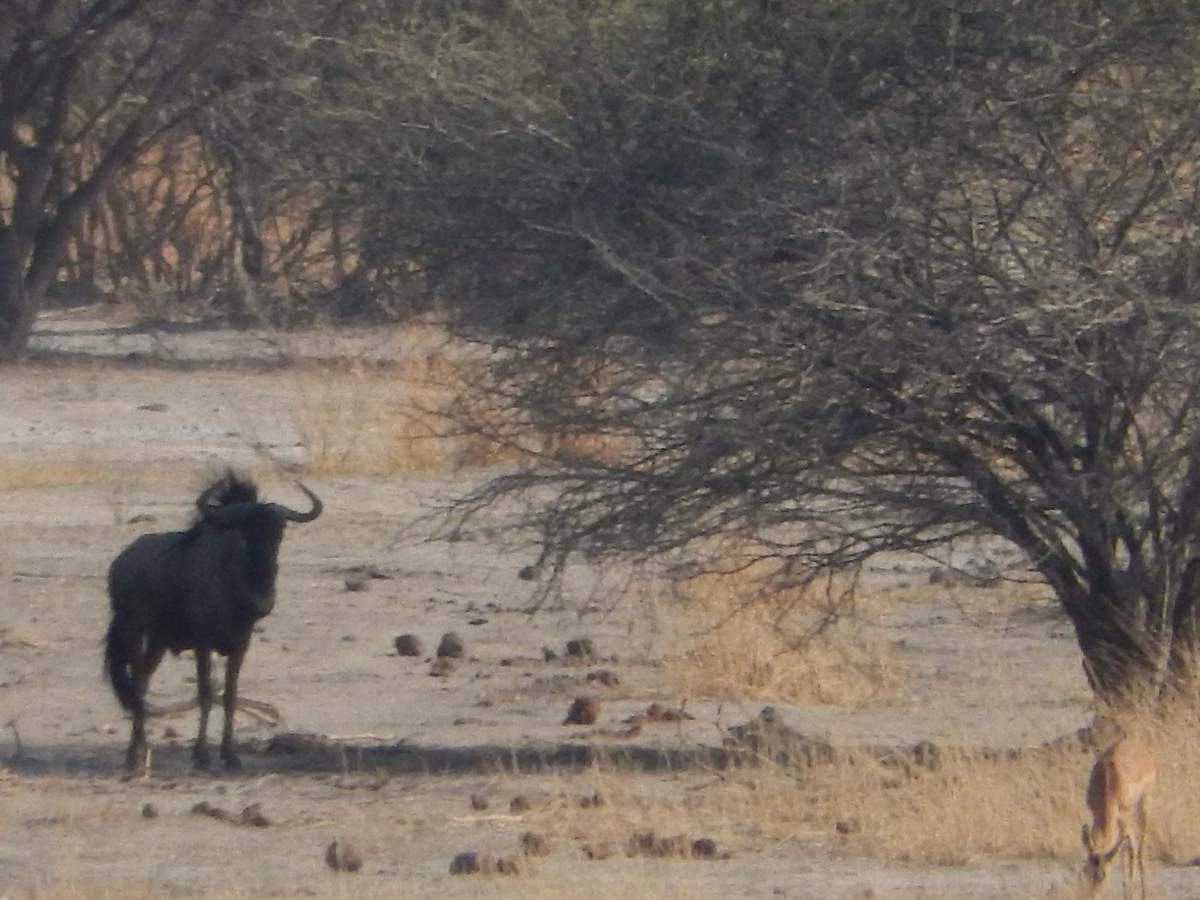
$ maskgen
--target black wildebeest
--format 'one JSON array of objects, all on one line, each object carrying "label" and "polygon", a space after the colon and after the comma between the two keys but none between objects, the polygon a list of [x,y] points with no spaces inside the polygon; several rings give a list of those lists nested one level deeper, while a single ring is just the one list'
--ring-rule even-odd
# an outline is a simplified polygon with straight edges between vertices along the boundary
[{"label": "black wildebeest", "polygon": [[303,485],[298,485],[312,503],[311,511],[299,512],[275,503],[259,502],[255,483],[228,470],[199,494],[195,522],[185,531],[146,534],[136,539],[113,560],[107,578],[113,616],[106,635],[105,666],[117,698],[134,719],[125,765],[131,776],[145,771],[148,759],[145,729],[147,686],[165,652],[195,651],[200,721],[192,758],[198,767],[208,766],[207,722],[212,703],[210,675],[211,651],[227,656],[221,757],[229,770],[240,766],[232,741],[233,718],[237,703],[237,680],[255,622],[268,614],[274,606],[278,553],[286,522],[312,522],[324,508],[318,497]]}]

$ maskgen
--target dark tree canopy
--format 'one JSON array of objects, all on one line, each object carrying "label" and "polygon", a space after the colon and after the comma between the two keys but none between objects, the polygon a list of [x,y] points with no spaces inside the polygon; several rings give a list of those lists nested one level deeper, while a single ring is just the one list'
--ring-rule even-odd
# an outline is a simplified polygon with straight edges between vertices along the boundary
[{"label": "dark tree canopy", "polygon": [[[972,13],[951,2],[754,4],[715,1],[509,7],[512,24],[419,54],[414,40],[396,69],[410,86],[391,108],[394,145],[376,161],[387,176],[386,202],[369,207],[374,233],[406,267],[396,275],[445,299],[465,327],[501,346],[486,389],[525,413],[515,424],[571,437],[555,455],[491,483],[473,502],[554,484],[562,490],[537,510],[548,556],[664,553],[722,534],[756,539],[767,552],[812,571],[855,566],[884,549],[927,549],[960,536],[993,533],[1014,542],[1051,587],[1074,624],[1092,684],[1107,697],[1141,685],[1190,684],[1198,643],[1200,449],[1195,252],[1200,14],[1194,3],[995,3]],[[605,453],[577,453],[585,439],[605,436]]]},{"label": "dark tree canopy", "polygon": [[183,4],[158,0],[74,0],[65,3],[6,0],[0,3],[0,357],[23,353],[38,309],[64,260],[68,244],[81,218],[125,165],[230,85],[213,80],[191,94],[192,80],[253,4],[247,0],[208,0]]}]

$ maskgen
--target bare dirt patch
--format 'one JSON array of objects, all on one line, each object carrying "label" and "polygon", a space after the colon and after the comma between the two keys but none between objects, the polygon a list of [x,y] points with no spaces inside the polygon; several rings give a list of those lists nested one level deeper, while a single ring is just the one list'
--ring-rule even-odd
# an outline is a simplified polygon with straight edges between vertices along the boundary
[{"label": "bare dirt patch", "polygon": [[[198,332],[150,337],[66,317],[48,320],[37,344],[45,355],[0,377],[0,580],[6,601],[0,605],[0,888],[11,897],[666,897],[975,898],[1072,896],[1088,758],[1083,751],[1047,757],[1022,752],[1072,732],[1089,720],[1088,696],[1070,631],[1041,596],[1018,586],[963,584],[917,559],[884,560],[869,574],[866,599],[838,645],[867,647],[868,682],[830,691],[816,670],[817,688],[771,694],[771,679],[787,682],[790,662],[779,647],[751,662],[765,677],[742,692],[727,682],[710,691],[703,660],[731,669],[707,610],[654,594],[617,595],[624,573],[576,570],[563,606],[527,613],[531,587],[518,573],[535,558],[527,536],[511,532],[499,514],[453,544],[429,542],[425,517],[486,472],[422,463],[373,469],[355,438],[389,446],[387,409],[341,418],[321,412],[329,429],[315,447],[313,423],[347,357],[395,360],[407,352],[404,334],[306,337]],[[277,710],[280,717],[238,716],[244,773],[197,775],[189,764],[196,712],[152,720],[152,775],[127,784],[119,779],[128,726],[101,677],[100,640],[107,622],[105,567],[118,550],[140,532],[181,527],[204,476],[227,462],[256,473],[270,499],[298,501],[291,479],[300,475],[327,503],[321,520],[284,538],[277,610],[258,629],[243,671],[242,693]],[[1160,776],[1162,832],[1151,840],[1153,896],[1189,898],[1196,812],[1172,798],[1172,778],[1188,785],[1187,771],[1168,763]],[[150,698],[164,707],[195,694],[189,655],[162,665]],[[451,876],[450,863],[460,852],[519,862],[515,873]],[[603,699],[588,730],[563,726],[564,711],[580,695]],[[403,414],[406,382],[372,373],[368,382]],[[768,702],[779,725],[775,744],[745,738]],[[462,652],[434,678],[435,648],[449,631],[460,636]],[[329,378],[314,376],[311,361],[295,370],[295,355],[333,360]],[[862,662],[833,647],[818,665]],[[743,657],[755,651],[742,631],[726,640]],[[810,757],[776,759],[777,746],[810,748]],[[397,653],[399,634],[427,653]],[[567,642],[587,639],[590,653],[566,653]],[[779,744],[779,734],[799,734],[807,744]]]}]

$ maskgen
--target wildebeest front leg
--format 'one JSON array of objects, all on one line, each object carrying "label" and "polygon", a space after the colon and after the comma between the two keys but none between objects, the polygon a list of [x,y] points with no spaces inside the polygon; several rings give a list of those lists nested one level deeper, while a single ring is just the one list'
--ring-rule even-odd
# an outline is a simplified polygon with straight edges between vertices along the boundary
[{"label": "wildebeest front leg", "polygon": [[235,749],[233,737],[234,717],[237,706],[237,687],[240,670],[248,645],[248,641],[242,645],[231,650],[227,658],[223,704],[224,710],[224,721],[221,748],[221,756],[228,771],[238,771],[241,765]]},{"label": "wildebeest front leg", "polygon": [[132,715],[133,720],[130,742],[126,756],[126,769],[127,777],[134,777],[145,773],[148,765],[149,753],[145,732],[145,720],[146,716],[145,697],[150,679],[160,662],[165,652],[165,648],[148,641],[143,651],[132,664],[132,679],[137,700]]},{"label": "wildebeest front leg", "polygon": [[196,648],[194,651],[196,664],[199,716],[199,727],[193,750],[193,763],[198,768],[204,769],[209,766],[210,760],[207,744],[207,725],[212,703],[211,668],[211,653],[208,649]]}]

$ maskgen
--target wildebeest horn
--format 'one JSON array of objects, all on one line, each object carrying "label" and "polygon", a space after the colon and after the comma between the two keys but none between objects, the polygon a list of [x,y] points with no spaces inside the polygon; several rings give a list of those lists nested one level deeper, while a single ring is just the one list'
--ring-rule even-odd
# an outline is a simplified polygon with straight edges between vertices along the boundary
[{"label": "wildebeest horn", "polygon": [[277,503],[272,503],[268,505],[289,521],[302,523],[315,520],[323,510],[323,505],[320,499],[302,483],[297,482],[297,487],[308,497],[312,504],[312,509],[307,512],[299,512]]}]

